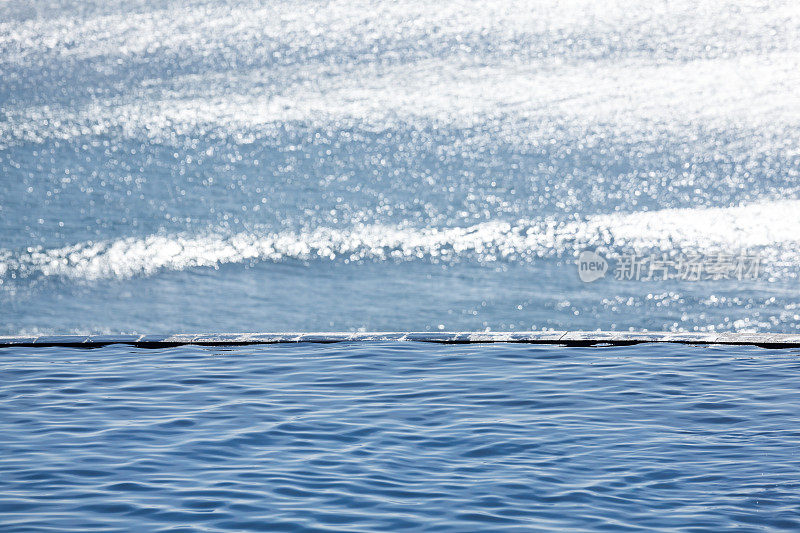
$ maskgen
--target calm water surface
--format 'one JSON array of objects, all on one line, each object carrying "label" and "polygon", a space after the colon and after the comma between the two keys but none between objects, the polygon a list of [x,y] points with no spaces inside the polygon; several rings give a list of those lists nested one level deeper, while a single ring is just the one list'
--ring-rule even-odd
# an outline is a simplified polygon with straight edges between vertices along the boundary
[{"label": "calm water surface", "polygon": [[415,343],[359,343],[327,345],[283,345],[222,348],[182,347],[153,350],[116,346],[87,350],[56,348],[2,348],[0,352],[0,524],[2,531],[399,531],[486,531],[589,530],[734,531],[797,530],[800,526],[800,456],[800,351],[736,347],[693,347],[674,345],[578,348],[514,345],[445,346]]}]

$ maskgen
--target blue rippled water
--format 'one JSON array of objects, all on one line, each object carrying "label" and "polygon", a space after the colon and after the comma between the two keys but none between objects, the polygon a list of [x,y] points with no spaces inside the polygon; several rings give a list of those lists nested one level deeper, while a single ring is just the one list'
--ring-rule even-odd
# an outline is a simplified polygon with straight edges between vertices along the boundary
[{"label": "blue rippled water", "polygon": [[[0,335],[239,332],[617,330],[800,332],[800,6],[793,0],[605,0],[479,1],[245,0],[0,0]],[[584,348],[508,345],[454,346],[373,342],[215,348],[0,348],[0,531],[385,531],[612,530],[751,531],[800,529],[798,460],[800,385],[796,350],[655,345]],[[618,274],[624,259],[634,256],[682,266],[691,260],[707,269],[698,278]],[[608,260],[608,273],[592,281],[579,277],[575,260],[591,249],[593,267]],[[744,258],[759,262],[746,276],[722,268]]]},{"label": "blue rippled water", "polygon": [[56,348],[2,348],[0,354],[0,525],[3,531],[400,531],[498,531],[579,530],[739,531],[798,530],[799,524],[800,367],[797,350],[667,345],[577,348],[522,345],[434,345],[408,342],[280,345],[220,348],[189,346],[153,350],[114,346],[89,350]]},{"label": "blue rippled water", "polygon": [[[166,0],[35,0],[0,2],[0,334],[268,331],[616,329],[797,332],[800,327],[800,298],[796,289],[800,264],[800,11],[795,0],[702,1],[554,0],[521,3],[512,0],[423,2]],[[760,256],[763,268],[753,280],[617,281],[611,274],[592,284],[579,282],[574,259],[588,247],[608,257],[744,254]]]}]

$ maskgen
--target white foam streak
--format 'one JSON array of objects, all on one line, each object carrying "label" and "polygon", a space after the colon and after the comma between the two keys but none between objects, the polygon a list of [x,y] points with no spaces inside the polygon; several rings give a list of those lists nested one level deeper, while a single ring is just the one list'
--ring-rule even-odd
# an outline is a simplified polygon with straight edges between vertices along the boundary
[{"label": "white foam streak", "polygon": [[155,235],[144,238],[127,238],[105,243],[89,243],[48,250],[33,250],[16,257],[7,251],[0,253],[0,273],[11,271],[22,277],[36,274],[76,279],[127,278],[140,275],[151,275],[162,270],[183,270],[196,267],[217,267],[224,264],[257,261],[311,260],[317,259],[353,261],[425,259],[437,261],[476,260],[483,263],[504,260],[516,261],[569,254],[588,246],[599,246],[611,253],[648,249],[652,250],[705,253],[766,249],[773,258],[796,265],[800,258],[795,250],[800,242],[800,200],[786,200],[730,208],[674,209],[651,212],[597,215],[580,221],[558,222],[551,220],[483,223],[468,227],[426,228],[380,225],[360,225],[345,229],[319,228],[304,232],[244,233],[229,235],[214,233],[202,236],[171,236]]}]

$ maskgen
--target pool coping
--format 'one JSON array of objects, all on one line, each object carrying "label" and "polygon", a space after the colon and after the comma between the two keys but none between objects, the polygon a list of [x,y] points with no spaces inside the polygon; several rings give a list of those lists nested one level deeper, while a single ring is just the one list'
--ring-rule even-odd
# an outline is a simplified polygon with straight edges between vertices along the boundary
[{"label": "pool coping", "polygon": [[553,344],[571,346],[615,345],[619,346],[647,343],[673,343],[697,345],[745,345],[775,348],[800,347],[800,334],[754,333],[654,332],[580,331],[529,331],[525,332],[360,332],[278,333],[181,334],[163,335],[54,335],[32,336],[0,336],[0,347],[19,346],[42,347],[75,347],[92,348],[115,344],[154,348],[187,345],[216,346],[297,343],[378,342],[402,342],[411,341],[450,344],[505,343]]}]

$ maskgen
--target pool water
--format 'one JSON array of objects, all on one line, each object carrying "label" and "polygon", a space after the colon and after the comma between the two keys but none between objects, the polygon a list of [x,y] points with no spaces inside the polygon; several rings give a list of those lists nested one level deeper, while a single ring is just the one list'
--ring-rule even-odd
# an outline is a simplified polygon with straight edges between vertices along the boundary
[{"label": "pool water", "polygon": [[0,349],[0,523],[2,531],[402,531],[662,530],[721,531],[797,530],[800,526],[800,366],[799,351],[669,344],[587,348],[506,344],[443,345],[409,342],[365,342],[355,343],[147,349],[116,345],[93,349],[9,347]]}]

